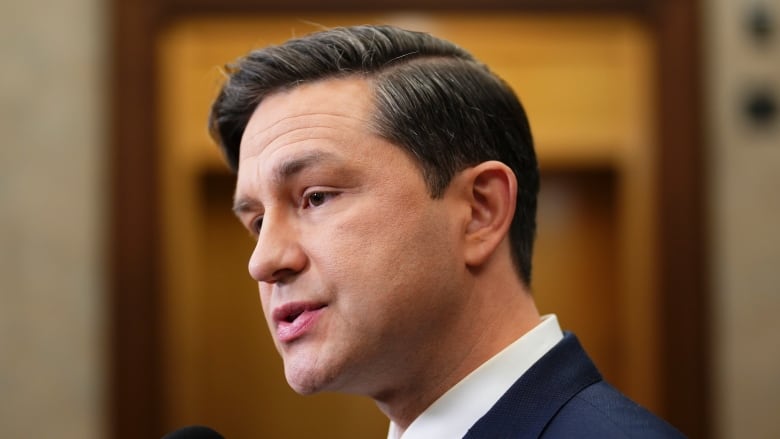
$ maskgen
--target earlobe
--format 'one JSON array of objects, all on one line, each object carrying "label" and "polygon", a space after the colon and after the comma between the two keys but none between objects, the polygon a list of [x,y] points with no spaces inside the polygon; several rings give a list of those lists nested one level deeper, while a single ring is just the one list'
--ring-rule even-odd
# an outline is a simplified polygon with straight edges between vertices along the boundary
[{"label": "earlobe", "polygon": [[465,245],[465,260],[468,265],[476,267],[484,264],[496,251],[502,241],[507,237],[515,211],[517,191],[517,180],[511,169],[503,163],[495,161],[488,161],[464,171],[470,193],[471,215],[466,228]]}]

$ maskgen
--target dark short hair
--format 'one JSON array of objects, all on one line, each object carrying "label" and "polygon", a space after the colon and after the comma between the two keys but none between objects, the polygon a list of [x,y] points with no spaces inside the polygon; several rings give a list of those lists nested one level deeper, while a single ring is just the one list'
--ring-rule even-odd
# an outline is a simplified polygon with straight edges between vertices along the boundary
[{"label": "dark short hair", "polygon": [[522,280],[530,286],[532,253],[536,226],[536,211],[539,175],[529,124],[523,107],[509,86],[464,50],[449,42],[424,33],[409,31],[389,26],[356,26],[323,31],[252,52],[227,67],[227,79],[213,105],[209,118],[210,133],[223,150],[230,166],[237,171],[240,142],[247,124],[258,104],[269,94],[292,88],[302,83],[338,77],[357,76],[366,78],[373,85],[375,109],[373,130],[380,136],[410,153],[419,164],[432,197],[441,197],[456,172],[488,160],[501,161],[513,170],[518,181],[517,207],[510,230],[512,258]]}]

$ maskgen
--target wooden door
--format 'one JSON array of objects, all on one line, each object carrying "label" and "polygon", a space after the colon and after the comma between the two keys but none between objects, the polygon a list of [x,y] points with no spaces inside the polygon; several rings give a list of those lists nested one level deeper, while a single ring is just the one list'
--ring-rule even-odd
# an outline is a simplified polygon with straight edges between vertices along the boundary
[{"label": "wooden door", "polygon": [[556,312],[565,328],[577,333],[608,379],[633,398],[659,413],[664,411],[658,389],[661,368],[659,295],[655,277],[656,148],[652,115],[655,82],[651,40],[642,24],[628,17],[532,17],[513,14],[436,14],[321,15],[268,15],[237,18],[192,18],[170,24],[160,35],[157,46],[160,138],[159,165],[161,228],[162,356],[163,423],[166,431],[191,422],[211,425],[230,437],[315,437],[324,430],[333,437],[383,437],[388,423],[369,400],[341,395],[297,396],[285,385],[280,361],[268,337],[255,287],[245,270],[252,243],[230,212],[233,180],[204,130],[209,104],[219,87],[221,66],[251,49],[329,26],[379,21],[431,32],[463,45],[513,85],[529,113],[542,169],[542,186],[533,290],[542,312]]}]

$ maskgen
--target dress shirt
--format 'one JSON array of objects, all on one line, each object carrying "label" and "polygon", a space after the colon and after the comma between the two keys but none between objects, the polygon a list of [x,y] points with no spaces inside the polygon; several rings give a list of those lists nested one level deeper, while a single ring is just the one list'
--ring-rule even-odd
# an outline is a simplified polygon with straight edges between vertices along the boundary
[{"label": "dress shirt", "polygon": [[391,422],[387,439],[450,439],[463,437],[467,432],[529,368],[550,350],[564,337],[555,314],[542,316],[538,325],[473,371],[444,394],[414,420],[403,434],[395,423]]}]

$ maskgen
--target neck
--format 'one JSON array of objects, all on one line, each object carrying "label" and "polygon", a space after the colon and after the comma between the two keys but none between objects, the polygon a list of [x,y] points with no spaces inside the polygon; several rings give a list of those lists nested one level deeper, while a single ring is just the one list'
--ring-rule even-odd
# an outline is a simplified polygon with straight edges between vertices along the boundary
[{"label": "neck", "polygon": [[374,397],[380,410],[403,432],[430,405],[469,374],[537,325],[541,319],[528,289],[516,278],[509,279],[499,274],[513,271],[503,270],[496,273],[483,272],[476,275],[462,308],[461,319],[456,320],[446,340],[441,340],[440,347],[428,355],[416,371],[405,378],[402,386]]}]

